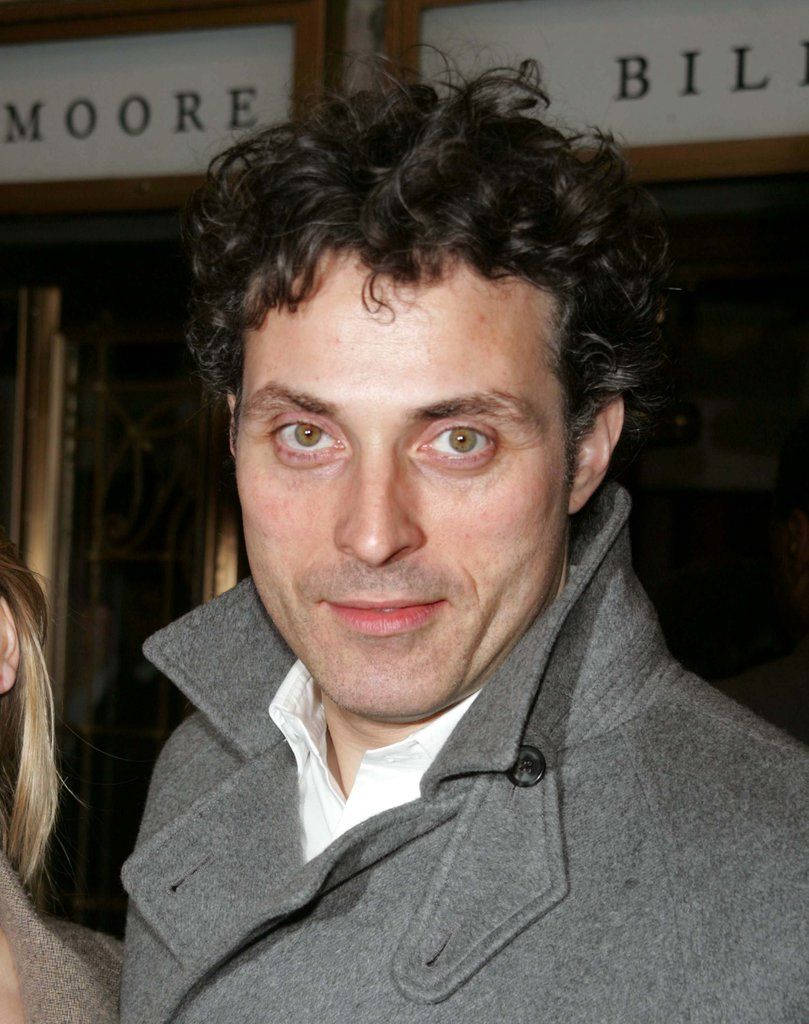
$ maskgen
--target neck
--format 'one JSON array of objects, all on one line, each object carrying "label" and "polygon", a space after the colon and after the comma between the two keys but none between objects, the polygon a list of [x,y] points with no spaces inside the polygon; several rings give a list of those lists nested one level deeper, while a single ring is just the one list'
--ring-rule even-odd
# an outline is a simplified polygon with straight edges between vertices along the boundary
[{"label": "neck", "polygon": [[342,708],[321,691],[321,698],[327,725],[327,743],[328,767],[346,797],[349,795],[366,750],[387,746],[403,739],[442,713],[444,709],[419,720],[407,722],[388,722],[368,719]]}]

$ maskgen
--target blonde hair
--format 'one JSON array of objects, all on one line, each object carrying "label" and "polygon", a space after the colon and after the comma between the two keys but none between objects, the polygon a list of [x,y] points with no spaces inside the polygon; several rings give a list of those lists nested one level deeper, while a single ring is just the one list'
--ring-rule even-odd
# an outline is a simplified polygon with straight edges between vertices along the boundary
[{"label": "blonde hair", "polygon": [[47,602],[35,576],[20,560],[13,546],[0,533],[0,596],[6,599],[17,631],[20,650],[19,668],[14,686],[0,697],[0,837],[4,851],[23,883],[39,904],[45,896],[45,863],[48,844],[56,817],[60,782],[55,759],[53,696],[43,650],[47,621]]}]

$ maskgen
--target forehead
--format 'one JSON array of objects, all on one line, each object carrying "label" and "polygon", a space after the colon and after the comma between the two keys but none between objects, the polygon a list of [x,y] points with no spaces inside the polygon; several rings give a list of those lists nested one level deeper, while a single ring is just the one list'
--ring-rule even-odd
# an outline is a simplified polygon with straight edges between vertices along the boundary
[{"label": "forehead", "polygon": [[370,291],[368,269],[352,259],[335,259],[324,265],[314,292],[294,310],[270,310],[260,328],[246,335],[243,398],[271,382],[316,393],[328,402],[342,402],[352,398],[399,404],[440,400],[456,393],[497,390],[508,392],[543,391],[553,385],[555,303],[549,295],[528,283],[509,278],[491,282],[464,265],[454,267],[435,283],[403,285],[378,277]]}]

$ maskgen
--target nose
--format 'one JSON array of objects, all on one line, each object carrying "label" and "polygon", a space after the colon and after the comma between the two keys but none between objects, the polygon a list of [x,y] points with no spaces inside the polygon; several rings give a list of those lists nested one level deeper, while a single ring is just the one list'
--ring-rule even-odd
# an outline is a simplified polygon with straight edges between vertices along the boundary
[{"label": "nose", "polygon": [[338,549],[370,566],[378,567],[397,560],[420,548],[424,543],[425,535],[420,525],[416,494],[406,478],[406,469],[396,458],[379,455],[359,462],[353,469],[344,494],[335,529],[335,542]]}]

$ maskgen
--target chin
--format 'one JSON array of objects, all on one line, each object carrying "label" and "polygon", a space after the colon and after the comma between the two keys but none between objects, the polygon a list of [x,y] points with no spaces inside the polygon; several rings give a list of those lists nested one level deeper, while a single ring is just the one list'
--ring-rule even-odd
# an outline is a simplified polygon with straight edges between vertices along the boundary
[{"label": "chin", "polygon": [[[343,680],[327,680],[320,684],[322,691],[337,705],[345,711],[358,717],[382,722],[397,723],[417,722],[430,717],[454,702],[455,698],[451,696],[452,687],[448,685],[441,686],[437,683],[429,688],[429,692],[420,695],[412,693],[412,688],[405,691],[401,690],[395,681],[383,676],[371,682],[366,675],[361,686],[354,685]],[[442,699],[436,695],[448,692],[450,693]]]}]

